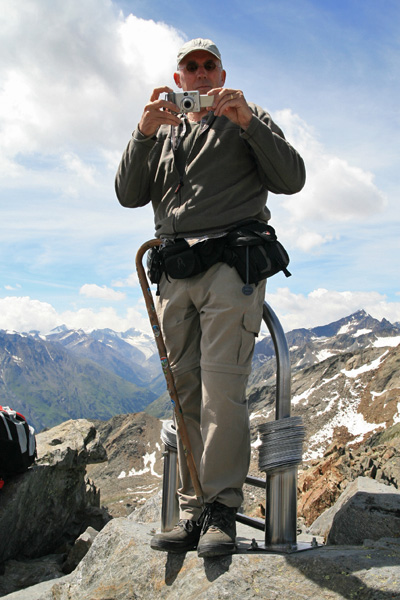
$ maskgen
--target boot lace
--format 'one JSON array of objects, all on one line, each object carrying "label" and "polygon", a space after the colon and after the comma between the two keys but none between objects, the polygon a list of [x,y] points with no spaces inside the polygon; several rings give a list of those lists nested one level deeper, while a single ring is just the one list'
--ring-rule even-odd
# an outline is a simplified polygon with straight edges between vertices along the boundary
[{"label": "boot lace", "polygon": [[231,525],[232,519],[229,509],[223,505],[217,502],[210,503],[212,504],[207,504],[198,522],[202,527],[201,533],[204,534],[208,529],[213,528],[218,529],[224,532]]},{"label": "boot lace", "polygon": [[180,519],[176,526],[173,528],[177,530],[182,528],[186,530],[189,533],[193,532],[194,522],[188,519]]}]

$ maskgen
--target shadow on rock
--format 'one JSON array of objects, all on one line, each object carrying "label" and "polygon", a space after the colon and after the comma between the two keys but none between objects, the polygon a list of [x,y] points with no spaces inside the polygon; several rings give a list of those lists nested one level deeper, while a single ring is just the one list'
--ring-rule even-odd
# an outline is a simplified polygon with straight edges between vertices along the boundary
[{"label": "shadow on rock", "polygon": [[[226,572],[228,572],[232,563],[232,555],[223,556],[204,558],[204,568],[205,574],[209,582],[213,582]],[[165,582],[167,586],[172,586],[180,573],[188,553],[181,553],[177,554],[169,552],[165,566]]]},{"label": "shadow on rock", "polygon": [[204,568],[207,579],[211,582],[215,581],[219,577],[225,573],[228,572],[232,563],[232,555],[223,556],[204,558]]},{"label": "shadow on rock", "polygon": [[[285,559],[289,565],[296,568],[303,575],[323,589],[329,590],[347,599],[372,600],[392,600],[400,597],[398,579],[400,560],[400,539],[383,539],[376,542],[372,541],[366,541],[363,547],[340,547],[328,546],[324,548],[324,553],[319,556],[317,550],[288,555]],[[360,577],[354,573],[360,573]]]},{"label": "shadow on rock", "polygon": [[185,561],[186,553],[181,553],[177,554],[173,553],[168,553],[167,559],[165,567],[165,582],[167,586],[171,586],[175,581],[179,573],[182,568],[184,561]]}]

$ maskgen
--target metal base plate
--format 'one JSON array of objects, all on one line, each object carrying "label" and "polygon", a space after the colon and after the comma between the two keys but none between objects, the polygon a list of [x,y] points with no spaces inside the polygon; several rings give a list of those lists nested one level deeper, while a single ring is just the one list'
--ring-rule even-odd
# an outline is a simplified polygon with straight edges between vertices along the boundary
[{"label": "metal base plate", "polygon": [[311,550],[324,546],[315,541],[307,542],[299,542],[295,544],[291,545],[279,545],[267,546],[263,544],[258,543],[254,538],[251,545],[248,551],[260,551],[273,554],[291,554]]}]

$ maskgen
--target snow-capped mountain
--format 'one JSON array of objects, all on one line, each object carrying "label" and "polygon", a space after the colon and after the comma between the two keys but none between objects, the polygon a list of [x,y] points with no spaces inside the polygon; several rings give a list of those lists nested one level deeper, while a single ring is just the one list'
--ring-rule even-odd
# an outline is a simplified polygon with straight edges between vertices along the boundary
[{"label": "snow-capped mountain", "polygon": [[[150,390],[148,385],[140,385],[133,380],[133,367],[126,365],[127,377],[125,378],[97,362],[70,350],[58,342],[44,340],[39,337],[0,331],[0,397],[2,405],[7,405],[21,412],[38,431],[44,428],[53,426],[69,419],[87,418],[110,419],[114,414],[142,411],[150,403],[158,397]],[[105,345],[105,364],[115,364],[118,370],[123,371],[125,365],[119,365],[117,356],[111,356]]]},{"label": "snow-capped mountain", "polygon": [[[87,332],[60,327],[43,337],[34,331],[27,335],[0,331],[0,391],[11,405],[33,417],[43,427],[68,418],[109,416],[134,409],[145,410],[159,418],[170,418],[172,410],[154,339],[149,335],[134,329],[121,333],[106,329]],[[355,440],[400,421],[400,327],[385,320],[378,321],[362,310],[328,325],[308,329],[297,329],[286,334],[291,357],[292,393],[292,414],[301,414],[307,431],[305,458],[320,456],[333,439]],[[275,354],[271,337],[266,337],[256,344],[252,373],[249,382],[248,396],[253,428],[253,441],[257,441],[257,424],[275,419]],[[129,405],[128,398],[135,397],[135,402]]]},{"label": "snow-capped mountain", "polygon": [[[306,446],[304,456],[305,460],[321,456],[328,445],[335,439],[355,442],[363,440],[365,436],[400,422],[400,328],[385,320],[377,321],[363,311],[359,312],[326,326],[309,329],[295,330],[287,334],[292,366],[292,414],[302,416],[306,429]],[[275,362],[272,340],[266,337],[256,347],[250,394],[251,417],[253,425],[274,419],[275,399]]]},{"label": "snow-capped mountain", "polygon": [[88,333],[82,330],[70,330],[64,326],[55,329],[45,336],[39,336],[44,340],[58,343],[71,352],[78,356],[90,359],[119,376],[137,385],[148,385],[161,373],[156,345],[153,337],[132,327],[125,332],[116,332],[110,329],[102,329],[94,330]]},{"label": "snow-capped mountain", "polygon": [[[367,314],[363,309],[353,314],[330,324],[309,329],[296,329],[287,333],[286,337],[292,359],[292,370],[300,369],[322,361],[331,356],[336,356],[344,351],[349,352],[356,351],[361,348],[372,347],[396,347],[400,342],[400,327],[392,324],[385,319],[379,321]],[[258,366],[274,355],[274,349],[271,337],[267,336],[256,345],[254,367]]]},{"label": "snow-capped mountain", "polygon": [[65,325],[54,329],[46,335],[40,337],[49,341],[57,341],[71,348],[78,346],[87,345],[93,340],[102,343],[115,350],[121,352],[130,352],[126,346],[131,346],[130,355],[138,361],[145,361],[151,358],[157,351],[155,342],[152,336],[133,327],[125,332],[116,332],[110,328],[93,330],[89,333],[82,330],[70,330]]}]

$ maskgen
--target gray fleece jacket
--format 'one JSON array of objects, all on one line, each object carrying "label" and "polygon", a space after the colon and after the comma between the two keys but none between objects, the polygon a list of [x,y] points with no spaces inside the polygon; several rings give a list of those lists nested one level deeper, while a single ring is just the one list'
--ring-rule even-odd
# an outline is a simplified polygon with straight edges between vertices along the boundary
[{"label": "gray fleece jacket", "polygon": [[282,132],[265,111],[254,104],[249,104],[254,115],[246,132],[225,117],[210,118],[210,124],[202,128],[189,153],[183,173],[179,173],[175,163],[173,149],[179,140],[179,131],[169,126],[161,126],[155,136],[147,138],[135,131],[124,153],[117,172],[115,185],[118,199],[123,206],[135,208],[152,202],[155,218],[156,237],[167,236],[185,237],[225,230],[245,220],[252,219],[268,221],[271,215],[266,205],[268,191],[278,194],[293,194],[301,190],[305,182],[305,167],[302,159],[295,149],[287,142]]}]

